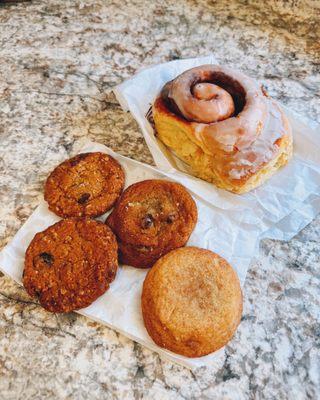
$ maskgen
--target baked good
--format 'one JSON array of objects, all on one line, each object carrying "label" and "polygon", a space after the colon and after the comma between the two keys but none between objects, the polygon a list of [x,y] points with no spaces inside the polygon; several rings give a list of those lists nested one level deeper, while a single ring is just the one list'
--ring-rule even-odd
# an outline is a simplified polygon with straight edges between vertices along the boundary
[{"label": "baked good", "polygon": [[38,297],[41,305],[47,310],[53,312],[68,312],[89,306],[95,300],[105,292],[115,277],[118,265],[117,256],[117,243],[114,235],[108,227],[101,222],[89,219],[64,219],[35,235],[26,252],[23,279],[24,286],[29,294],[34,297]]},{"label": "baked good", "polygon": [[204,65],[186,71],[165,85],[153,105],[152,113],[158,138],[188,165],[192,174],[214,184],[219,187],[235,193],[245,193],[261,185],[282,166],[286,164],[292,155],[292,137],[289,122],[278,104],[268,96],[265,90],[256,82],[244,74],[226,67],[214,65]]},{"label": "baked good", "polygon": [[50,210],[61,217],[95,217],[103,214],[111,208],[119,196],[123,189],[124,183],[124,172],[120,164],[113,158],[109,155],[99,152],[92,153],[83,153],[63,162],[55,168],[49,176],[45,184],[44,198],[48,203]]},{"label": "baked good", "polygon": [[172,251],[159,259],[148,273],[144,281],[141,300],[142,312],[145,326],[149,334],[156,344],[173,352],[189,357],[200,357],[215,351],[224,346],[233,336],[240,322],[242,311],[242,294],[237,274],[223,258],[211,251],[193,247],[185,247]]},{"label": "baked good", "polygon": [[164,254],[175,248],[183,246],[188,240],[195,226],[197,219],[197,210],[195,202],[185,188],[180,184],[164,180],[145,180],[132,185],[123,192],[107,220],[108,224],[116,235],[118,240],[120,261],[124,264],[142,268],[152,266],[155,261]]}]

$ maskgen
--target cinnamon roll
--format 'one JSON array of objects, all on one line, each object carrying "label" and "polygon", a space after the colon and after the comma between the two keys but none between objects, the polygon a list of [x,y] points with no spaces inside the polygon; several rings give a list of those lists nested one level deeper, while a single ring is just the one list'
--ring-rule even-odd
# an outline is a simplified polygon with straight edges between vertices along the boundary
[{"label": "cinnamon roll", "polygon": [[282,166],[286,164],[292,155],[292,139],[291,128],[286,116],[279,106],[258,83],[244,74],[226,67],[214,65],[204,65],[186,71],[165,85],[153,105],[152,112],[158,138],[189,166],[192,174],[214,184],[219,187],[235,193],[245,193],[261,185]]}]

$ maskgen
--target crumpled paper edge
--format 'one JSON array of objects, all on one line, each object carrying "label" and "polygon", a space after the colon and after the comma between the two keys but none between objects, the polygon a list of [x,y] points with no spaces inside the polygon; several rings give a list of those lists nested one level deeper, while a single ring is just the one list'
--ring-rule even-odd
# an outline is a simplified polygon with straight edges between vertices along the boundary
[{"label": "crumpled paper edge", "polygon": [[[138,77],[142,74],[147,80],[150,74],[155,75],[159,68],[169,68],[174,70],[176,75],[186,69],[190,68],[190,63],[194,66],[205,64],[218,64],[215,58],[212,54],[211,56],[188,59],[177,60],[144,68],[131,77],[113,89],[114,93],[124,111],[130,111],[140,127],[150,151],[158,168],[168,176],[180,175],[180,181],[192,190],[192,182],[196,182],[198,178],[193,177],[180,171],[177,159],[173,160],[171,152],[149,132],[152,128],[144,114],[144,119],[138,116],[142,114],[134,101],[130,104],[130,98],[126,92]],[[316,193],[308,193],[306,197],[302,198],[300,202],[296,202],[295,207],[287,215],[283,215],[276,221],[266,224],[261,235],[261,239],[267,237],[271,239],[289,240],[308,224],[320,211],[320,204],[314,197],[320,198],[320,190]],[[301,130],[304,130],[304,134],[308,139],[320,153],[320,146],[315,137],[315,132],[320,130],[320,125],[305,118],[304,119],[293,112],[283,105],[281,105],[289,118],[294,125]],[[290,233],[286,232],[287,227],[292,227]],[[155,99],[150,96],[150,104]],[[242,200],[239,197],[239,206]],[[202,198],[206,201],[205,196]]]}]

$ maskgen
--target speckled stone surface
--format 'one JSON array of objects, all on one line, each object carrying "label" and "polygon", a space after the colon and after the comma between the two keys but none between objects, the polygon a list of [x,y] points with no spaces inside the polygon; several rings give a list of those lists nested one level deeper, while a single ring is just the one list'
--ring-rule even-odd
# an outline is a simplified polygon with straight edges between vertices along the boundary
[{"label": "speckled stone surface", "polygon": [[[319,38],[313,20],[317,18],[317,1],[267,2],[260,8],[257,1],[226,2],[169,0],[165,2],[52,0],[0,6],[0,245],[4,246],[36,207],[41,196],[43,183],[49,171],[59,162],[75,152],[80,142],[87,138],[100,142],[123,154],[150,164],[152,159],[136,124],[129,114],[122,111],[110,89],[142,67],[176,58],[203,55],[213,52],[221,63],[226,63],[262,80],[272,95],[299,113],[320,122]],[[44,312],[20,287],[4,276],[0,276],[0,398],[6,400],[33,399],[320,399],[320,281],[320,220],[319,216],[290,242],[264,241],[261,245],[259,259],[251,265],[244,289],[244,311],[242,323],[235,337],[213,367],[191,371],[161,360],[158,355],[107,328],[78,315],[54,315]]]}]

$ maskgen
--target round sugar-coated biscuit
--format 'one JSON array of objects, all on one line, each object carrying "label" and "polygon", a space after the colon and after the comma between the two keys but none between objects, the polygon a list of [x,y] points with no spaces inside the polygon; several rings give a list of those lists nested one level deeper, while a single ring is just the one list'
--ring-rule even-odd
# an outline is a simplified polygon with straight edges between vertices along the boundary
[{"label": "round sugar-coated biscuit", "polygon": [[242,311],[242,294],[239,281],[236,273],[228,263],[220,256],[210,251],[194,247],[186,247],[174,250],[159,259],[148,273],[143,284],[142,299],[142,314],[147,331],[156,344],[173,352],[189,357],[200,357],[215,351],[224,346],[233,336],[240,322]]},{"label": "round sugar-coated biscuit", "polygon": [[95,300],[104,293],[115,278],[118,266],[116,238],[110,229],[103,223],[90,219],[67,219],[59,221],[42,232],[36,234],[26,251],[23,278],[23,284],[29,294],[34,297],[38,297],[41,305],[50,312],[68,312],[89,306]]},{"label": "round sugar-coated biscuit", "polygon": [[95,217],[103,214],[111,208],[117,200],[123,189],[125,179],[123,170],[120,164],[112,157],[104,153],[98,152],[92,153],[83,153],[65,161],[56,167],[49,176],[45,184],[44,198],[48,203],[50,210],[61,217]]},{"label": "round sugar-coated biscuit", "polygon": [[137,267],[150,267],[159,258],[171,250],[185,245],[194,229],[197,219],[197,206],[188,191],[180,184],[164,180],[145,180],[129,186],[121,195],[108,219],[107,223],[117,236],[119,244],[120,262]]}]

